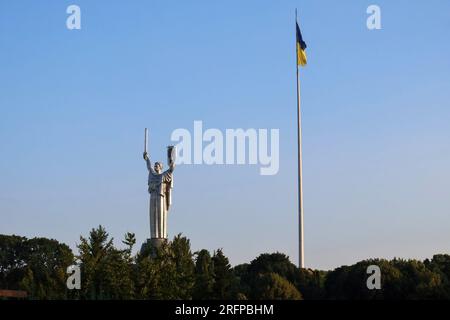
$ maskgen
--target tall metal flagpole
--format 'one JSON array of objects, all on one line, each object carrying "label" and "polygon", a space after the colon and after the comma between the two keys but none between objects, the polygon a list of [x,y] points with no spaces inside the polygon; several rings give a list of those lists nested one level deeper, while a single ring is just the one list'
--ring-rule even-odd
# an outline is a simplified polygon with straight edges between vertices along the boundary
[{"label": "tall metal flagpole", "polygon": [[[300,82],[299,77],[298,54],[298,45],[297,43],[298,39],[296,39],[296,70],[297,92],[297,122],[298,144],[298,199],[299,221],[299,267],[304,269],[304,240],[303,217],[303,203],[302,168],[302,134],[301,123]],[[297,8],[295,11],[296,28],[297,26]]]}]

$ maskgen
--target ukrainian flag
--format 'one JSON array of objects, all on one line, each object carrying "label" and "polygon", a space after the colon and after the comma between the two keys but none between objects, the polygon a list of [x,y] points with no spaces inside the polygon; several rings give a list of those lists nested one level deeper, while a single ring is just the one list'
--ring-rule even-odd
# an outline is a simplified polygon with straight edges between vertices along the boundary
[{"label": "ukrainian flag", "polygon": [[306,43],[303,40],[301,32],[298,24],[296,21],[296,35],[297,55],[297,65],[304,66],[307,64],[307,59],[306,55],[305,50],[307,47]]}]

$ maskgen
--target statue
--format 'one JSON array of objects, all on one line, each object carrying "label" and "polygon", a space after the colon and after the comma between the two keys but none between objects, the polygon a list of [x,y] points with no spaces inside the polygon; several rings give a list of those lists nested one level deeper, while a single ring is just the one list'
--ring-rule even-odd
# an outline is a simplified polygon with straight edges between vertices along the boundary
[{"label": "statue", "polygon": [[145,148],[144,150],[143,157],[146,162],[148,172],[148,191],[150,195],[149,209],[150,219],[150,231],[151,237],[150,241],[152,245],[158,247],[162,241],[167,240],[167,214],[171,205],[171,194],[173,186],[173,173],[175,166],[175,146],[168,146],[167,153],[169,166],[169,170],[163,171],[163,164],[156,161],[153,168],[147,151],[146,140],[147,142],[147,128],[146,131]]}]

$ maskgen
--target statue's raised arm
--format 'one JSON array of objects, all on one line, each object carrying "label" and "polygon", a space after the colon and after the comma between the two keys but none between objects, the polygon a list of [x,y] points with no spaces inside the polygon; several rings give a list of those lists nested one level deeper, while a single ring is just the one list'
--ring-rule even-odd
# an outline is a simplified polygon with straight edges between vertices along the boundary
[{"label": "statue's raised arm", "polygon": [[151,165],[151,161],[150,160],[147,152],[144,152],[143,155],[144,160],[146,161],[146,165],[148,170],[151,174],[155,174],[155,172]]}]

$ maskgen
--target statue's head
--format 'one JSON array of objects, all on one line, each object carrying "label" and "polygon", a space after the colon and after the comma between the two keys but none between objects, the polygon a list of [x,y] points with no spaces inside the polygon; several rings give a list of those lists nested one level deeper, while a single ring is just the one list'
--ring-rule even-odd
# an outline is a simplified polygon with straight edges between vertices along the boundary
[{"label": "statue's head", "polygon": [[155,172],[159,174],[162,171],[163,167],[162,163],[158,162],[155,162],[154,167]]}]

